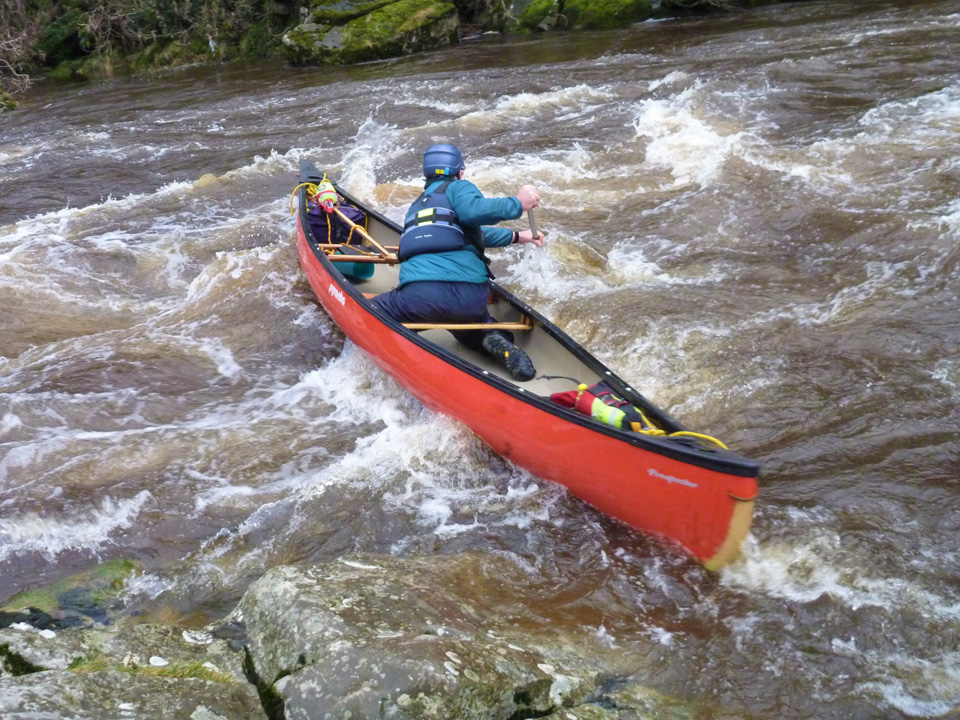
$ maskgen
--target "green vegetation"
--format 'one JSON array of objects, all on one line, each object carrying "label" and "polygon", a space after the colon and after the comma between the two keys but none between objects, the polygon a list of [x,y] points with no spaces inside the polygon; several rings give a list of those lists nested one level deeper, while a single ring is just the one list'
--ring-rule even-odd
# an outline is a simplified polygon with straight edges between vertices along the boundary
[{"label": "green vegetation", "polygon": [[[28,89],[32,77],[42,73],[57,79],[86,79],[196,62],[269,57],[283,52],[293,64],[347,64],[402,55],[437,48],[457,41],[461,24],[480,29],[520,32],[624,27],[647,18],[654,12],[651,0],[0,0],[0,112],[18,107],[16,98]],[[665,16],[718,11],[773,3],[779,0],[660,0],[655,13]]]},{"label": "green vegetation", "polygon": [[96,654],[89,657],[76,657],[67,669],[72,672],[82,674],[109,671],[122,672],[132,674],[179,679],[188,678],[196,678],[225,683],[233,683],[237,681],[230,676],[207,667],[202,662],[195,662],[180,664],[172,664],[160,667],[132,664],[118,664],[113,662],[103,654]]},{"label": "green vegetation", "polygon": [[42,72],[61,78],[88,77],[202,60],[260,57],[281,51],[281,34],[299,21],[301,0],[70,0],[0,0],[0,90],[15,96],[28,88],[32,77]]},{"label": "green vegetation", "polygon": [[585,29],[603,29],[621,27],[647,19],[651,14],[651,5],[649,0],[565,0],[562,11],[569,27],[573,27]]},{"label": "green vegetation", "polygon": [[[304,24],[287,33],[284,39],[288,58],[294,64],[328,65],[354,63],[403,55],[456,42],[459,22],[456,6],[445,0],[394,0],[367,13],[338,25],[312,23]],[[357,4],[372,8],[376,2],[366,2]],[[343,11],[343,3],[336,6]],[[350,15],[344,11],[343,17]]]},{"label": "green vegetation", "polygon": [[7,673],[13,676],[21,676],[43,671],[48,669],[35,664],[24,658],[12,650],[8,643],[0,644],[0,674]]}]

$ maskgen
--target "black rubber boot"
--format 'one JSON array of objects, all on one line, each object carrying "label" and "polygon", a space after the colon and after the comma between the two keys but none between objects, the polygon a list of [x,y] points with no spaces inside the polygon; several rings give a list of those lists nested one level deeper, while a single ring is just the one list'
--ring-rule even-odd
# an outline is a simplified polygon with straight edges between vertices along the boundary
[{"label": "black rubber boot", "polygon": [[526,353],[497,332],[491,331],[484,336],[482,346],[487,353],[500,361],[515,380],[523,382],[531,380],[535,377],[536,371],[532,362]]}]

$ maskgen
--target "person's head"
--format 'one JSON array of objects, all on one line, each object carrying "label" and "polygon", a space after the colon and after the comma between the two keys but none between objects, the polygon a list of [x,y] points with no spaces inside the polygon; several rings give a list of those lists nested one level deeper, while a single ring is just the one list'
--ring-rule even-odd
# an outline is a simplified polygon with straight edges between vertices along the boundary
[{"label": "person's head", "polygon": [[461,152],[454,145],[447,143],[439,143],[431,146],[425,151],[423,159],[423,170],[425,178],[429,179],[443,177],[459,177],[465,166]]}]

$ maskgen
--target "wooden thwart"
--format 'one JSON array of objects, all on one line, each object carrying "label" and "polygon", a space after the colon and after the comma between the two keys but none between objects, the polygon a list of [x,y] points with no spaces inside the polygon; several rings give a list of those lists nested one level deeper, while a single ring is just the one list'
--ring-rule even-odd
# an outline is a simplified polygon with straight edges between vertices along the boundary
[{"label": "wooden thwart", "polygon": [[[351,245],[347,243],[318,243],[316,246],[324,250],[338,249],[341,248],[356,247],[355,245]],[[398,251],[399,246],[384,245],[384,247],[392,252]]]},{"label": "wooden thwart", "polygon": [[398,261],[395,256],[386,257],[379,255],[355,255],[333,254],[326,254],[327,259],[332,262],[350,262],[369,263],[394,264]]},{"label": "wooden thwart", "polygon": [[531,324],[523,322],[500,322],[496,323],[466,323],[462,324],[450,323],[402,323],[405,328],[413,330],[420,330],[439,329],[455,331],[466,330],[505,330],[528,331],[534,329]]}]

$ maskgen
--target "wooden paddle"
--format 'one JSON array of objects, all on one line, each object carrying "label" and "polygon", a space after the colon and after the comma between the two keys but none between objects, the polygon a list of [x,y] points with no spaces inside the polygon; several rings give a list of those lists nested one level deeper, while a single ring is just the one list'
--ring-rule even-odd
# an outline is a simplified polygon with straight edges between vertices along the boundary
[{"label": "wooden paddle", "polygon": [[352,230],[357,230],[361,236],[365,238],[368,242],[379,250],[388,261],[396,262],[398,260],[397,256],[388,250],[378,242],[362,227],[356,224],[336,207],[333,207],[333,212],[337,214]]}]

